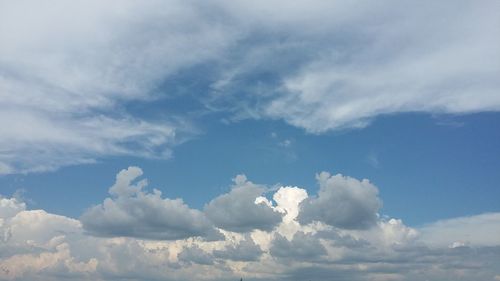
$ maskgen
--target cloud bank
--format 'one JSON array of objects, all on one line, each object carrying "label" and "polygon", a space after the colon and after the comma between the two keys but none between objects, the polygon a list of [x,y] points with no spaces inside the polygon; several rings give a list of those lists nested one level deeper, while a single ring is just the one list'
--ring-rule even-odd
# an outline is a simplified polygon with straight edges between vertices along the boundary
[{"label": "cloud bank", "polygon": [[[159,191],[148,192],[146,179],[138,180],[142,173],[139,167],[130,167],[119,172],[114,185],[109,189],[111,197],[91,208],[78,220],[40,210],[31,210],[19,199],[0,197],[0,280],[236,280],[240,278],[255,280],[320,280],[331,278],[342,280],[464,280],[495,281],[500,274],[497,264],[500,260],[500,238],[496,234],[500,224],[500,214],[492,213],[440,221],[418,228],[407,227],[401,219],[387,218],[378,214],[381,200],[378,196],[378,188],[367,180],[360,180],[341,175],[319,173],[317,177],[320,188],[317,195],[309,195],[305,189],[298,187],[279,187],[269,199],[263,196],[264,185],[254,184],[242,175],[236,176],[231,191],[212,200],[221,214],[224,207],[229,215],[238,204],[252,212],[276,212],[280,220],[271,227],[262,227],[261,221],[247,220],[237,214],[220,224],[220,217],[207,215],[208,206],[203,211],[190,208],[179,199],[163,198]],[[343,224],[346,218],[360,221],[360,227],[353,227],[352,223]],[[233,223],[240,217],[241,221],[236,228]],[[363,218],[369,218],[370,223],[363,223]],[[214,239],[209,239],[213,233],[218,233]]]}]

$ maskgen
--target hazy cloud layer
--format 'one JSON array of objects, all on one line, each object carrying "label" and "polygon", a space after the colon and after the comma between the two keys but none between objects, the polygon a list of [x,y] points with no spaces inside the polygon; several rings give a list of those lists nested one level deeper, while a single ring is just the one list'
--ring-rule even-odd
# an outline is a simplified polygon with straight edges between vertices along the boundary
[{"label": "hazy cloud layer", "polygon": [[181,262],[185,262],[189,264],[193,263],[205,265],[213,265],[214,261],[214,260],[213,256],[208,253],[200,248],[197,244],[193,246],[189,247],[184,247],[182,251],[178,256],[178,260]]},{"label": "hazy cloud layer", "polygon": [[[280,119],[314,133],[341,128],[363,127],[378,115],[405,112],[419,112],[459,114],[500,110],[500,52],[500,21],[498,2],[494,0],[476,1],[422,1],[407,3],[361,1],[296,1],[292,4],[283,0],[242,2],[221,0],[204,3],[177,0],[140,2],[128,1],[71,1],[51,1],[50,5],[33,1],[3,1],[0,5],[0,125],[0,170],[1,174],[52,170],[61,166],[92,162],[104,156],[131,155],[145,157],[168,157],[173,146],[192,133],[189,126],[194,112],[175,114],[168,111],[149,115],[130,110],[130,105],[151,104],[179,95],[187,95],[206,112],[223,112],[229,121],[247,118],[265,118]],[[201,81],[199,90],[180,92],[175,89],[188,88],[185,81]]]},{"label": "hazy cloud layer", "polygon": [[[494,246],[500,244],[500,236],[496,234],[500,233],[500,213],[486,213],[479,215],[450,219],[436,222],[422,227],[421,231],[423,240],[432,241],[435,246],[467,246],[471,245],[480,246]],[[448,244],[450,239],[455,241],[453,244]]]},{"label": "hazy cloud layer", "polygon": [[[118,173],[115,184],[110,188],[111,197],[102,204],[91,208],[78,220],[49,213],[43,210],[29,210],[20,199],[0,197],[0,280],[176,280],[231,280],[240,278],[258,280],[324,280],[332,277],[338,280],[450,280],[495,281],[500,272],[496,265],[500,262],[500,241],[496,234],[500,224],[499,214],[492,213],[440,221],[417,229],[406,226],[402,220],[377,215],[361,228],[346,228],[330,223],[332,214],[314,213],[321,214],[313,223],[301,224],[302,212],[329,207],[334,211],[339,203],[350,202],[348,210],[364,213],[368,208],[370,215],[379,209],[366,207],[379,204],[376,188],[366,180],[361,181],[340,175],[319,174],[320,194],[309,198],[306,190],[298,187],[282,187],[275,191],[271,200],[261,197],[263,187],[253,184],[242,176],[236,177],[235,185],[224,201],[249,202],[249,197],[253,197],[252,205],[263,206],[281,214],[278,224],[266,230],[255,229],[255,221],[244,220],[234,231],[222,229],[218,240],[205,239],[216,229],[202,211],[188,208],[181,200],[163,199],[159,191],[148,193],[145,189],[148,182],[136,180],[143,174],[139,167],[130,167]],[[348,197],[338,197],[336,192],[328,192],[329,203],[318,203],[326,188],[339,189]],[[238,187],[255,191],[252,196],[246,193],[233,192]],[[228,212],[234,210],[232,204],[220,204],[218,208],[228,207]],[[378,204],[366,204],[366,198],[372,198]],[[352,201],[354,194],[363,199]],[[313,201],[303,209],[303,203]]]}]

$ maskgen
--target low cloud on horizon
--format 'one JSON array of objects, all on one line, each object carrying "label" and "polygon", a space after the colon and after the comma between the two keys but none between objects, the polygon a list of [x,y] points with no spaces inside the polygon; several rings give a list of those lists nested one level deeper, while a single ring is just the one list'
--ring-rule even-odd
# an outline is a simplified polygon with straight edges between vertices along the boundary
[{"label": "low cloud on horizon", "polygon": [[[0,280],[119,280],[125,278],[133,280],[230,280],[242,277],[248,280],[300,280],[306,277],[310,280],[321,280],[328,276],[341,280],[479,280],[495,280],[500,273],[495,266],[500,258],[500,240],[497,234],[500,227],[500,212],[440,221],[418,228],[407,227],[401,219],[389,218],[379,213],[382,200],[378,196],[378,188],[367,180],[360,180],[338,174],[333,176],[325,172],[316,175],[320,188],[318,195],[308,195],[307,190],[299,187],[285,186],[279,187],[269,199],[265,197],[266,186],[252,183],[242,175],[236,176],[231,190],[208,203],[204,210],[191,209],[180,199],[168,199],[159,190],[147,191],[147,179],[140,179],[143,172],[139,167],[128,167],[117,174],[115,183],[109,190],[111,196],[101,204],[89,208],[79,220],[38,210],[29,210],[24,202],[17,198],[0,197]],[[324,200],[333,204],[322,206]],[[270,219],[274,213],[279,220]]]}]

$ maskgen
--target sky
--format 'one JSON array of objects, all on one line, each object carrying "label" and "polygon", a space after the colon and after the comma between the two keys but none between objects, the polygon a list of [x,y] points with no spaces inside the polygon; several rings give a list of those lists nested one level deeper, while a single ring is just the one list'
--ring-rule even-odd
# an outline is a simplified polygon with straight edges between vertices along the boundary
[{"label": "sky", "polygon": [[0,1],[0,280],[241,280],[430,280],[500,281],[500,36],[500,2],[496,1],[285,1],[131,1]]}]

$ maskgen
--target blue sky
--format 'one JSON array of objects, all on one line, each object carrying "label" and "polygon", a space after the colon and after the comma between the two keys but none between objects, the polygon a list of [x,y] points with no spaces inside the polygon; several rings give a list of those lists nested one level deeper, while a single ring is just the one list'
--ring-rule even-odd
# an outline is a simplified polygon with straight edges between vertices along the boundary
[{"label": "blue sky", "polygon": [[500,196],[500,10],[499,1],[420,1],[416,2],[366,1],[188,1],[54,1],[46,2],[30,1],[0,2],[0,280],[253,280],[437,280],[500,281]]},{"label": "blue sky", "polygon": [[[243,173],[258,183],[292,185],[303,187],[313,192],[318,188],[313,176],[320,171],[329,171],[371,180],[379,186],[384,203],[382,213],[395,217],[404,218],[407,224],[416,225],[428,223],[441,219],[499,211],[500,206],[498,202],[500,175],[497,171],[500,166],[500,116],[496,113],[485,113],[462,116],[435,116],[411,113],[379,117],[368,128],[347,130],[318,135],[310,134],[279,121],[247,120],[229,124],[222,123],[217,115],[202,121],[204,132],[175,148],[172,158],[157,160],[129,157],[116,157],[101,159],[94,164],[65,167],[53,172],[3,176],[0,180],[7,195],[22,189],[33,206],[76,218],[87,208],[106,196],[108,188],[114,180],[113,174],[131,165],[137,165],[145,170],[152,187],[162,190],[171,197],[183,198],[190,206],[201,208],[211,198],[228,190],[233,176]],[[53,198],[65,198],[59,202]]]}]

